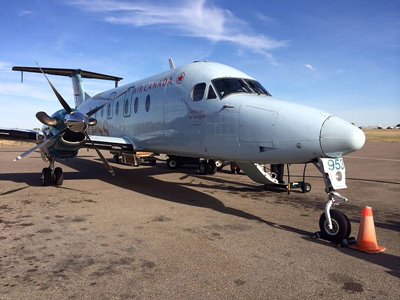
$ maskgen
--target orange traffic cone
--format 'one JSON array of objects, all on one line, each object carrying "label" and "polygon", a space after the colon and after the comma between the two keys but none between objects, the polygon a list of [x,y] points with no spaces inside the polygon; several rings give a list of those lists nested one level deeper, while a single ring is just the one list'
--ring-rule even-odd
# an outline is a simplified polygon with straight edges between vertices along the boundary
[{"label": "orange traffic cone", "polygon": [[376,236],[372,212],[372,208],[368,206],[362,209],[362,215],[358,234],[357,243],[348,246],[348,247],[368,253],[377,253],[382,252],[386,250],[386,247],[378,246]]}]

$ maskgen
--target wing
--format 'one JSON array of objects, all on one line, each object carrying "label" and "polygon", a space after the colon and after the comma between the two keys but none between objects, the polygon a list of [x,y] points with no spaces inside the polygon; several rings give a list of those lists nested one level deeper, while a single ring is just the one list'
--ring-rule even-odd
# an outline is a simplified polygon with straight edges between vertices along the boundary
[{"label": "wing", "polygon": [[0,128],[0,140],[10,140],[14,141],[33,142],[41,142],[40,137],[44,138],[44,137],[41,131],[37,130],[18,129]]}]

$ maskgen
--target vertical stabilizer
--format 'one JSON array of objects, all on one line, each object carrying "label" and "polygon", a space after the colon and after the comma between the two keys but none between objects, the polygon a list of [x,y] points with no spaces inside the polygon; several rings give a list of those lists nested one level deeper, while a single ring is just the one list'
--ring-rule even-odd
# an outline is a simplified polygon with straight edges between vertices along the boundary
[{"label": "vertical stabilizer", "polygon": [[81,70],[80,69],[76,69],[73,74],[72,79],[72,83],[74,95],[75,108],[78,108],[86,99],[86,94],[84,90],[81,74]]}]

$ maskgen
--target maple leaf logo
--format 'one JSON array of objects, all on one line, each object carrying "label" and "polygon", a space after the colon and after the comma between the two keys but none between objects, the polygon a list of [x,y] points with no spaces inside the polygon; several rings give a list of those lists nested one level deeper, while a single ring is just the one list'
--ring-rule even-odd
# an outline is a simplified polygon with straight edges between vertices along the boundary
[{"label": "maple leaf logo", "polygon": [[182,82],[185,76],[185,73],[183,72],[180,74],[179,74],[176,80],[176,83],[179,84]]}]

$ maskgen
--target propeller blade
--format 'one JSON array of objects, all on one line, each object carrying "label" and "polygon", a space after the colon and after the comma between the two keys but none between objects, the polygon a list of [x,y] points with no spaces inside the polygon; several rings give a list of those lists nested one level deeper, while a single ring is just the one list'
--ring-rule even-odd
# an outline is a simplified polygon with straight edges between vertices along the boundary
[{"label": "propeller blade", "polygon": [[85,114],[89,117],[90,117],[106,105],[108,103],[104,103],[106,104],[100,105],[100,106],[95,108],[91,110],[87,113]]},{"label": "propeller blade", "polygon": [[43,146],[58,136],[64,132],[67,128],[65,128],[58,133],[52,137],[33,147],[27,151],[23,153],[17,157],[13,160],[14,162],[20,160],[34,151],[38,148]]},{"label": "propeller blade", "polygon": [[90,138],[87,132],[85,131],[86,138],[90,141],[93,147],[96,151],[98,155],[102,161],[104,165],[113,177],[115,174],[112,168],[104,157],[98,149]]},{"label": "propeller blade", "polygon": [[73,112],[71,108],[68,104],[58,92],[54,86],[52,84],[37,62],[35,61],[40,70],[43,74],[47,80],[56,96],[58,99],[60,103],[67,112],[69,114],[71,114]]},{"label": "propeller blade", "polygon": [[46,125],[55,127],[57,124],[57,119],[52,117],[48,116],[48,114],[42,111],[36,113],[36,117],[41,123]]}]

